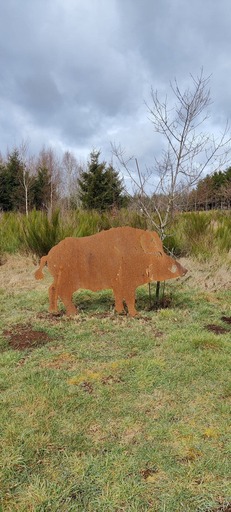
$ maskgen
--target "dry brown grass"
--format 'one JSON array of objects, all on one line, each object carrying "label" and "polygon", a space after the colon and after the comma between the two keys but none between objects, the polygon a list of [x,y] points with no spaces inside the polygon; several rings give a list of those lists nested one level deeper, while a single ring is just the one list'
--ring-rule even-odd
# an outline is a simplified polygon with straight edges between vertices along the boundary
[{"label": "dry brown grass", "polygon": [[[214,256],[210,261],[202,262],[192,258],[181,258],[180,263],[189,270],[186,276],[180,279],[182,285],[188,288],[195,288],[210,292],[221,290],[227,290],[231,288],[231,252],[225,260],[224,257]],[[7,290],[11,289],[15,292],[26,290],[37,290],[47,289],[52,279],[48,271],[45,271],[45,278],[41,281],[36,281],[34,277],[34,273],[36,269],[36,264],[31,257],[18,254],[16,255],[7,255],[6,263],[0,267],[0,288]]]},{"label": "dry brown grass", "polygon": [[195,259],[191,258],[181,258],[180,261],[182,265],[188,269],[188,272],[185,277],[181,279],[182,283],[187,287],[199,289],[203,291],[213,292],[221,290],[229,290],[231,287],[231,251],[226,258],[224,256],[220,257],[217,255],[213,256],[210,261],[201,262]]},{"label": "dry brown grass", "polygon": [[12,288],[12,291],[17,292],[24,290],[42,289],[47,288],[48,284],[48,280],[52,279],[47,274],[44,281],[36,281],[34,277],[34,273],[36,269],[36,265],[32,258],[32,257],[17,254],[15,255],[7,255],[5,264],[0,266],[0,288],[10,291]]}]

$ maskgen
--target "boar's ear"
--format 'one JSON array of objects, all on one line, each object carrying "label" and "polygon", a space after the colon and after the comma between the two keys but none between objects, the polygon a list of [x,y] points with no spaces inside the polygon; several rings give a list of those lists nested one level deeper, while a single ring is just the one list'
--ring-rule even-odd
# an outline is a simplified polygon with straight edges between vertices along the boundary
[{"label": "boar's ear", "polygon": [[145,253],[154,253],[157,251],[161,251],[162,249],[162,243],[157,233],[155,232],[146,231],[141,235],[140,240],[140,244],[142,248]]}]

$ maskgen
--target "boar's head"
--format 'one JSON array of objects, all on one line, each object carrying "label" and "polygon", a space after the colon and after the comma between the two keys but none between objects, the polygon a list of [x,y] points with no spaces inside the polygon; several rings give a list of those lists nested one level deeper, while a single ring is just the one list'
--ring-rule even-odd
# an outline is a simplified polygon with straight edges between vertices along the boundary
[{"label": "boar's head", "polygon": [[172,257],[167,255],[164,251],[162,242],[157,233],[147,231],[141,236],[140,241],[141,247],[145,254],[145,260],[148,264],[146,268],[147,280],[150,281],[162,281],[178,277],[183,276],[187,273],[187,269],[186,269],[178,262]]}]

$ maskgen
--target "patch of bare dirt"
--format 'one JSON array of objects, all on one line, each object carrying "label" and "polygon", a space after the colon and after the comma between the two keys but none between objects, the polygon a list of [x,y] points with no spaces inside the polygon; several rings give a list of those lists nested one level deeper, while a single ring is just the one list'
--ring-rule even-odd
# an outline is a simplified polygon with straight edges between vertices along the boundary
[{"label": "patch of bare dirt", "polygon": [[3,333],[4,337],[8,340],[9,347],[14,350],[23,350],[28,349],[32,350],[36,348],[44,345],[52,341],[51,337],[46,333],[41,331],[37,331],[33,329],[29,324],[25,325],[21,324],[16,324],[12,329],[4,330]]},{"label": "patch of bare dirt", "polygon": [[219,506],[217,507],[219,508],[214,508],[206,511],[209,512],[231,512],[231,503],[228,504]]},{"label": "patch of bare dirt", "polygon": [[36,314],[36,318],[48,321],[51,326],[51,324],[55,325],[65,321],[67,322],[69,318],[64,312],[65,311],[61,311],[57,313],[51,313],[47,311],[43,311],[45,312],[40,312]]},{"label": "patch of bare dirt", "polygon": [[207,330],[216,334],[227,334],[228,331],[229,333],[229,330],[222,326],[214,324],[210,324],[206,325],[206,327]]},{"label": "patch of bare dirt", "polygon": [[231,317],[222,316],[221,319],[222,321],[228,324],[231,324]]},{"label": "patch of bare dirt", "polygon": [[168,296],[163,296],[165,297],[161,297],[158,301],[154,301],[153,305],[151,306],[149,306],[148,311],[153,311],[160,309],[167,309],[171,307],[172,303],[172,298]]}]

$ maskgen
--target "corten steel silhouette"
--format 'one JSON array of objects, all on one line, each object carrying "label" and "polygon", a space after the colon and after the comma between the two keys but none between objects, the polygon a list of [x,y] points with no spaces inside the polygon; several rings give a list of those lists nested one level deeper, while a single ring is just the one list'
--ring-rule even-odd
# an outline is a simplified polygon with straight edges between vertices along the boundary
[{"label": "corten steel silhouette", "polygon": [[112,289],[115,297],[115,308],[118,313],[123,313],[125,300],[130,316],[136,315],[135,302],[135,291],[138,286],[154,281],[162,281],[184,275],[187,271],[176,260],[164,253],[162,242],[157,233],[129,227],[117,227],[89,236],[81,238],[66,238],[51,249],[47,256],[41,257],[39,269],[35,273],[36,279],[43,279],[42,269],[47,264],[48,268],[54,279],[53,283],[49,289],[49,300],[50,304],[49,311],[54,313],[58,311],[57,301],[59,297],[65,306],[67,315],[76,314],[77,310],[72,301],[72,294],[79,289],[88,289],[95,292],[104,289]]}]

